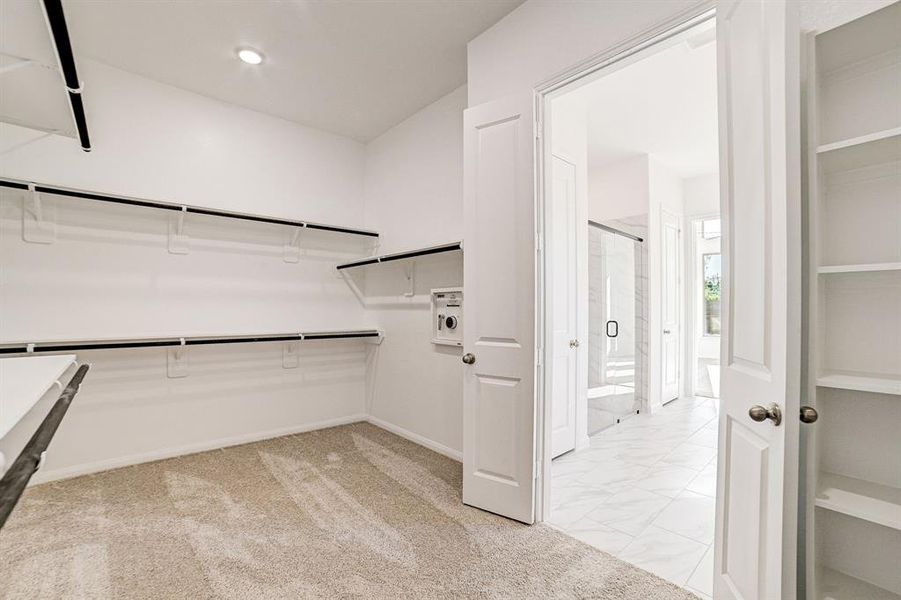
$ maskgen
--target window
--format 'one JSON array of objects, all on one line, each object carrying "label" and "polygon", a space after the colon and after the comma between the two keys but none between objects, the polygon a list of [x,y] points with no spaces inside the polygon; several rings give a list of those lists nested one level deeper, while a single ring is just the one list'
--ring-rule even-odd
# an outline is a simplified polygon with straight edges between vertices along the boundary
[{"label": "window", "polygon": [[721,237],[721,221],[718,219],[709,219],[701,221],[701,234],[702,238],[707,240]]},{"label": "window", "polygon": [[703,314],[703,331],[704,335],[716,336],[720,335],[720,314],[721,278],[721,253],[711,253],[702,255],[703,273],[703,302],[702,306]]}]

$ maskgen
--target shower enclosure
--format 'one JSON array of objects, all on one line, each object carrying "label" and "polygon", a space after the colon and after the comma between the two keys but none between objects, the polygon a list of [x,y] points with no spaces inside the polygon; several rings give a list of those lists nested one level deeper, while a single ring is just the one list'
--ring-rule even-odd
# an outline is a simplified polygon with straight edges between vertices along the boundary
[{"label": "shower enclosure", "polygon": [[589,281],[588,434],[593,434],[635,414],[641,408],[640,375],[643,369],[640,348],[641,330],[636,326],[641,323],[643,293],[640,276],[642,263],[642,238],[611,226],[589,221]]}]

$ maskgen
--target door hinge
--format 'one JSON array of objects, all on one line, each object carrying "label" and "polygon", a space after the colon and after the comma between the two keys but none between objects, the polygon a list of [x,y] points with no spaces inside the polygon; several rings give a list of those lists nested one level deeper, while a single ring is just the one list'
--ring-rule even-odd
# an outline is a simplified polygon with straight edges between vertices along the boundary
[{"label": "door hinge", "polygon": [[541,461],[535,461],[534,475],[534,479],[537,480],[539,479],[541,466]]},{"label": "door hinge", "polygon": [[536,232],[535,241],[536,252],[541,253],[544,251],[544,238],[542,234]]},{"label": "door hinge", "polygon": [[536,363],[538,367],[542,366],[543,362],[543,355],[544,351],[543,347],[538,347],[537,356],[537,361]]}]

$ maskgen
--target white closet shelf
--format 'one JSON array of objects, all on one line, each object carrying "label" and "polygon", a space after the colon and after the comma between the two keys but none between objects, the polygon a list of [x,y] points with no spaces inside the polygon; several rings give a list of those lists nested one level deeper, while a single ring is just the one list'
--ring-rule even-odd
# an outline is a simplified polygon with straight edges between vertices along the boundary
[{"label": "white closet shelf", "polygon": [[819,600],[901,600],[901,595],[895,594],[889,591],[827,567],[819,566],[818,570],[819,578],[817,594]]},{"label": "white closet shelf", "polygon": [[825,172],[845,171],[901,159],[901,126],[818,146],[817,153],[822,167]]},{"label": "white closet shelf", "polygon": [[870,392],[894,395],[901,395],[901,376],[873,375],[833,371],[826,371],[816,378],[817,386],[822,387]]},{"label": "white closet shelf", "polygon": [[47,392],[76,360],[76,356],[72,354],[51,356],[0,358],[0,440],[7,435]]},{"label": "white closet shelf", "polygon": [[901,271],[901,262],[882,262],[880,263],[854,264],[821,266],[817,269],[819,274],[856,273],[886,271]]},{"label": "white closet shelf", "polygon": [[0,188],[28,191],[62,197],[76,198],[98,202],[164,210],[185,214],[194,214],[287,226],[302,229],[316,230],[374,238],[380,237],[377,232],[361,229],[268,216],[168,202],[107,194],[84,190],[52,186],[30,182],[0,178]]},{"label": "white closet shelf", "polygon": [[462,241],[424,248],[377,256],[348,263],[337,265],[338,270],[378,264],[400,260],[408,259],[448,252],[463,251],[463,245]]},{"label": "white closet shelf", "polygon": [[87,340],[66,340],[31,342],[16,342],[0,344],[0,354],[9,354],[118,349],[233,344],[312,341],[323,340],[353,339],[358,338],[372,340],[380,344],[384,334],[378,329],[361,329],[359,330],[341,330],[233,335],[225,336],[173,336],[130,338],[110,338]]},{"label": "white closet shelf", "polygon": [[819,476],[815,504],[818,507],[847,515],[901,531],[901,489],[885,485],[827,472],[821,472]]}]

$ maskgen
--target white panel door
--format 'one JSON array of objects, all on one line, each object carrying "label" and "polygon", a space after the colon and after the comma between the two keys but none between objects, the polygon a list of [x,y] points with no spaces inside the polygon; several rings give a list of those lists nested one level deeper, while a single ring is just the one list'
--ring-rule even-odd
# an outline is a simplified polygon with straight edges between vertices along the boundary
[{"label": "white panel door", "polygon": [[796,4],[779,0],[720,0],[717,9],[718,74],[721,198],[724,228],[723,237],[722,371],[719,434],[714,596],[719,599],[792,600],[795,596],[800,338],[800,212],[799,33]]},{"label": "white panel door", "polygon": [[680,224],[678,218],[661,210],[662,248],[663,255],[661,259],[662,271],[662,309],[661,313],[662,331],[662,342],[661,346],[662,370],[661,378],[662,384],[661,402],[665,403],[675,399],[680,395],[681,365],[681,293],[680,276],[681,262],[680,258],[681,250]]},{"label": "white panel door", "polygon": [[532,95],[522,95],[494,101],[468,109],[464,114],[464,287],[467,299],[464,305],[464,378],[463,503],[528,523],[534,522],[535,430],[535,287],[534,126]]},{"label": "white panel door", "polygon": [[551,232],[549,247],[552,262],[551,337],[552,365],[547,375],[551,380],[551,456],[556,457],[575,448],[576,434],[576,403],[579,390],[577,370],[579,346],[576,314],[578,309],[577,270],[577,241],[576,168],[573,163],[561,157],[553,155],[551,172],[552,184],[550,199],[551,205]]}]

